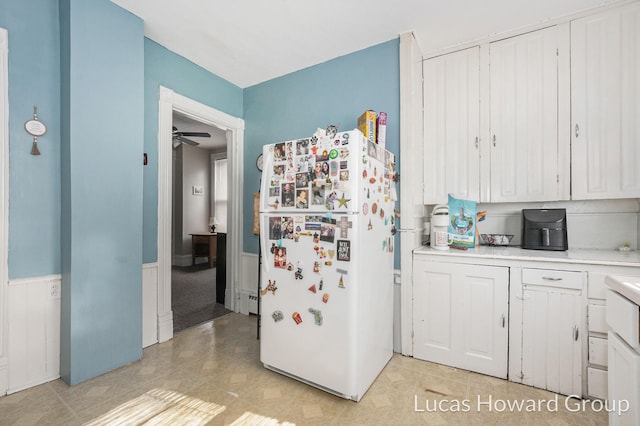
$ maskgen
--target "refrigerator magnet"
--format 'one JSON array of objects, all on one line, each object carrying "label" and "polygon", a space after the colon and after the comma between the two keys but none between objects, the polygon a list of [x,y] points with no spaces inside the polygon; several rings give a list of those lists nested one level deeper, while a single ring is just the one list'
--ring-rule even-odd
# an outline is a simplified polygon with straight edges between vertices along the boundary
[{"label": "refrigerator magnet", "polygon": [[344,284],[344,280],[342,274],[341,276],[338,283],[338,287],[341,288],[346,288]]},{"label": "refrigerator magnet", "polygon": [[308,288],[309,291],[315,294],[317,293],[317,289],[315,284],[312,285],[312,286]]},{"label": "refrigerator magnet", "polygon": [[345,194],[343,193],[341,198],[339,199],[338,200],[339,204],[339,208],[343,206],[348,209],[348,202],[352,200],[350,199],[345,198]]},{"label": "refrigerator magnet", "polygon": [[362,210],[363,215],[367,216],[369,209],[368,203],[364,202],[366,203],[363,203]]},{"label": "refrigerator magnet", "polygon": [[353,225],[352,221],[349,221],[348,218],[343,216],[340,220],[339,224],[340,230],[340,237],[343,238],[348,238],[348,230],[353,227],[351,226]]},{"label": "refrigerator magnet", "polygon": [[372,230],[373,226],[372,225],[371,219],[370,218],[368,225],[368,230]]},{"label": "refrigerator magnet", "polygon": [[302,318],[299,312],[294,312],[292,315],[292,317],[296,324],[300,324],[302,322]]},{"label": "refrigerator magnet", "polygon": [[350,261],[350,240],[337,240],[337,260],[340,261]]},{"label": "refrigerator magnet", "polygon": [[322,314],[320,310],[309,308],[308,310],[314,317],[314,321],[316,325],[321,326],[323,322]]},{"label": "refrigerator magnet", "polygon": [[284,319],[284,315],[282,311],[278,310],[277,310],[272,313],[272,317],[275,322],[278,322]]},{"label": "refrigerator magnet", "polygon": [[328,293],[324,293],[322,297],[322,302],[326,304],[326,302],[327,304],[329,299],[329,295]]},{"label": "refrigerator magnet", "polygon": [[296,280],[298,279],[302,280],[303,278],[302,266],[301,262],[297,262],[296,270],[294,275]]},{"label": "refrigerator magnet", "polygon": [[277,289],[276,283],[275,279],[273,282],[270,280],[268,280],[268,284],[266,288],[262,290],[261,291],[261,296],[264,296],[268,294],[268,292],[271,292],[274,296]]}]

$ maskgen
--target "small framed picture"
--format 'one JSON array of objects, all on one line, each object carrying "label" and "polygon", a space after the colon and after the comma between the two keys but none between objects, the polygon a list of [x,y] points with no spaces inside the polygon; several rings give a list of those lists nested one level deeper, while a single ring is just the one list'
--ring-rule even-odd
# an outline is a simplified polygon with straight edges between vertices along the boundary
[{"label": "small framed picture", "polygon": [[195,195],[200,196],[204,195],[204,187],[202,186],[192,186],[192,194]]}]

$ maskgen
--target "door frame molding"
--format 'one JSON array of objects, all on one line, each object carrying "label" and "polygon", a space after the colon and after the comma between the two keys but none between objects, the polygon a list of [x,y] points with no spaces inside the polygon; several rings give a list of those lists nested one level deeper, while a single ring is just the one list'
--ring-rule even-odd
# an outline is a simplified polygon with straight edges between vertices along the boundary
[{"label": "door frame molding", "polygon": [[8,31],[0,27],[0,396],[5,395],[8,389],[8,323],[7,318],[8,304],[7,300],[8,272],[8,234],[9,228],[8,224],[9,192],[9,128],[8,69]]},{"label": "door frame molding", "polygon": [[[160,85],[159,92],[158,142],[158,314],[158,341],[163,342],[173,338],[173,314],[171,308],[171,239],[172,207],[172,124],[174,111],[201,122],[225,130],[227,134],[227,156],[229,163],[228,178],[230,194],[242,194],[243,186],[244,120],[230,115],[181,95]],[[236,196],[229,200],[228,207],[227,246],[227,278],[225,300],[225,307],[236,312],[238,307],[236,293],[240,279],[242,236],[242,221],[237,219],[242,217],[242,196]]]}]

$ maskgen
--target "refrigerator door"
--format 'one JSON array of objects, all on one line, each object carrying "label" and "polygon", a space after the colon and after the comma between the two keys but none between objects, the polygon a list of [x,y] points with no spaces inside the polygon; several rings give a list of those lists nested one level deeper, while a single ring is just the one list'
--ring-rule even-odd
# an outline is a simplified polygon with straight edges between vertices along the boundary
[{"label": "refrigerator door", "polygon": [[[363,165],[370,153],[375,153],[376,146],[366,140],[359,130],[338,133],[331,138],[319,131],[313,137],[267,145],[263,147],[264,166],[261,182],[261,191],[260,212],[282,211],[291,212],[311,211],[356,212],[361,204],[357,190],[361,178]],[[375,178],[371,175],[367,180]]]},{"label": "refrigerator door", "polygon": [[329,218],[324,215],[282,213],[261,215],[261,226],[264,231],[261,236],[263,258],[261,276],[261,325],[260,354],[261,362],[267,367],[351,400],[356,394],[355,348],[357,324],[356,318],[357,270],[352,263],[353,251],[357,249],[356,241],[352,239],[356,229],[347,229],[346,234],[341,232],[338,224],[342,217],[349,221],[356,218],[352,215],[334,215],[340,218]]}]

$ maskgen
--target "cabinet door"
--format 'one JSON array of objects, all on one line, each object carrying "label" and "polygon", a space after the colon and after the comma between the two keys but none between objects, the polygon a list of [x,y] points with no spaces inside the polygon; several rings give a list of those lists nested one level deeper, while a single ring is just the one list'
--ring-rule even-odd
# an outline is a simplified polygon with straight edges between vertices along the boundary
[{"label": "cabinet door", "polygon": [[508,289],[509,277],[508,268],[470,265],[465,265],[459,272],[459,287],[460,293],[456,296],[463,302],[459,304],[462,310],[457,313],[463,321],[460,325],[461,333],[461,352],[464,368],[472,371],[503,378],[507,378],[508,330]]},{"label": "cabinet door", "polygon": [[424,204],[446,203],[448,193],[463,199],[479,200],[479,48],[475,47],[423,61],[424,96]]},{"label": "cabinet door", "polygon": [[640,3],[635,3],[624,7],[579,19],[571,22],[571,66],[572,156],[572,199],[640,198],[640,170],[637,166],[640,162],[640,82],[640,48]]},{"label": "cabinet door", "polygon": [[418,259],[414,261],[413,312],[413,329],[414,333],[413,352],[415,358],[426,360],[503,378],[507,377],[508,325],[508,268],[427,262]]},{"label": "cabinet door", "polygon": [[626,412],[622,413],[612,410],[609,414],[609,424],[614,426],[623,425],[636,425],[640,424],[640,407],[637,406],[640,399],[640,389],[638,385],[637,379],[640,375],[640,355],[630,347],[615,333],[610,331],[608,337],[609,341],[608,354],[609,362],[608,385],[608,402],[610,407],[614,407],[614,404],[619,404],[623,401],[628,401],[628,408]]},{"label": "cabinet door", "polygon": [[545,287],[525,286],[523,293],[522,350],[522,383],[536,387],[567,395],[582,395],[582,361],[581,353],[582,349],[581,310],[581,295],[575,290]]},{"label": "cabinet door", "polygon": [[558,164],[558,27],[544,29],[492,43],[490,47],[490,109],[491,147],[490,164],[491,188],[490,199],[494,202],[559,200]]}]

